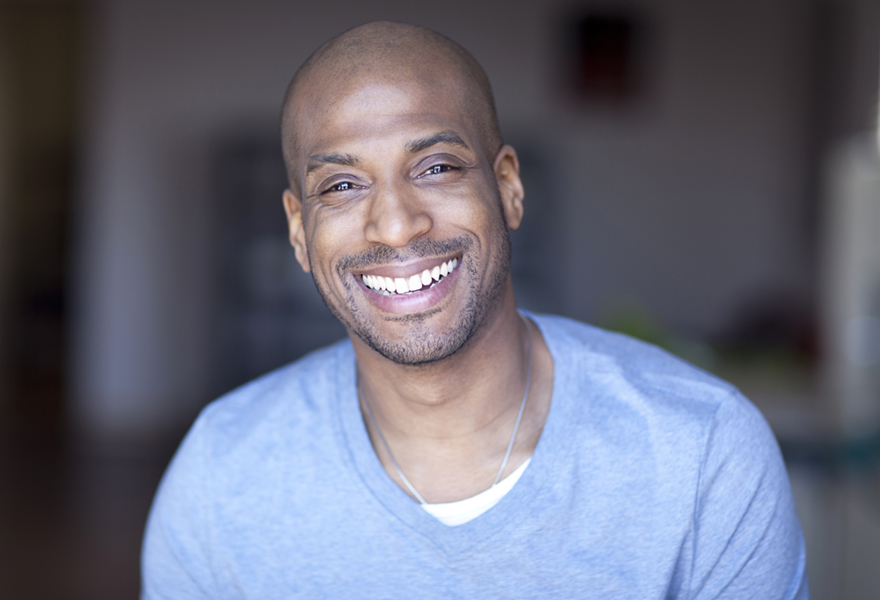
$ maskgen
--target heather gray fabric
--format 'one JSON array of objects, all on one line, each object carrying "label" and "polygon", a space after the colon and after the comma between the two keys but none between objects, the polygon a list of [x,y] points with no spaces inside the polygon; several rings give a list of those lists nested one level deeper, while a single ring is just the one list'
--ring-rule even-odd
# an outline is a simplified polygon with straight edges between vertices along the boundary
[{"label": "heather gray fabric", "polygon": [[350,342],[340,342],[242,387],[207,407],[190,431],[164,477],[149,517],[143,551],[143,599],[444,598],[771,599],[808,598],[803,539],[776,441],[759,412],[732,387],[648,345],[558,317],[534,316],[555,360],[553,401],[543,435],[521,480],[495,507],[469,523],[449,528],[424,511],[388,478],[370,445],[356,399],[354,354]]}]

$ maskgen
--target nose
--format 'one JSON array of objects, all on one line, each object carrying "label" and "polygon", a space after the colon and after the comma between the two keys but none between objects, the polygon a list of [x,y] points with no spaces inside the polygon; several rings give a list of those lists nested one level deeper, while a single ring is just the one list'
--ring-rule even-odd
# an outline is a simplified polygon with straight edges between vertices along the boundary
[{"label": "nose", "polygon": [[403,186],[388,185],[376,190],[368,210],[368,219],[365,229],[365,234],[368,241],[398,248],[404,247],[413,240],[427,233],[433,227],[433,221],[424,204],[420,202],[413,190],[408,190]]}]

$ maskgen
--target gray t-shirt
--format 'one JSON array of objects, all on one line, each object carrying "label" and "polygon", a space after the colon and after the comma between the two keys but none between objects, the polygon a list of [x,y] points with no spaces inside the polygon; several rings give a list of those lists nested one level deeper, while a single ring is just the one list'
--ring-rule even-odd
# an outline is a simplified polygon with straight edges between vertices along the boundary
[{"label": "gray t-shirt", "polygon": [[552,404],[541,439],[522,478],[496,506],[467,524],[449,528],[427,513],[388,478],[370,444],[356,398],[354,354],[350,342],[340,342],[248,384],[206,407],[168,468],[153,505],[144,540],[142,597],[146,600],[205,598],[448,598],[769,599],[808,598],[803,539],[777,443],[759,412],[732,387],[646,344],[558,317],[534,316],[555,361]]}]

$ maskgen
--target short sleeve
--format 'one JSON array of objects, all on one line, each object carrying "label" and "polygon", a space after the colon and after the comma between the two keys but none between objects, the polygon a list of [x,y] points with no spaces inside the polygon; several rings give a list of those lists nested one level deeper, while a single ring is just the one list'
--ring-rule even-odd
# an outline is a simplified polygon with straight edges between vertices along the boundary
[{"label": "short sleeve", "polygon": [[809,599],[805,569],[805,549],[800,525],[796,513],[784,464],[774,436],[758,410],[739,395],[735,394],[720,404],[716,412],[701,470],[692,532],[693,558],[688,596],[694,600],[735,599]]}]

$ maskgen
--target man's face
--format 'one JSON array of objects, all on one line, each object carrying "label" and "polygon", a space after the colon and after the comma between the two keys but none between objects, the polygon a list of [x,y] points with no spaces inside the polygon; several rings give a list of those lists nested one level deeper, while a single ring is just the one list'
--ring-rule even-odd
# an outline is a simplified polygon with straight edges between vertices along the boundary
[{"label": "man's face", "polygon": [[[350,332],[387,358],[402,364],[418,364],[442,359],[454,353],[473,335],[509,289],[509,227],[519,226],[521,196],[515,154],[506,146],[498,156],[488,156],[473,119],[468,118],[454,83],[389,77],[308,87],[297,122],[297,165],[298,193],[285,193],[292,239],[303,267],[312,272],[317,287],[329,307]],[[514,191],[508,183],[515,177]]]}]

